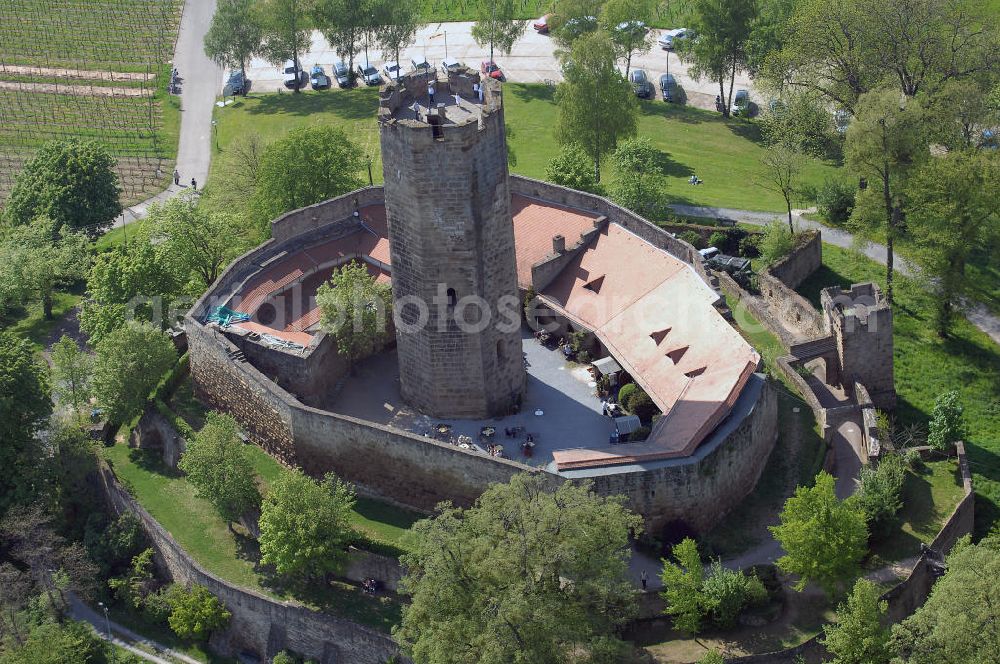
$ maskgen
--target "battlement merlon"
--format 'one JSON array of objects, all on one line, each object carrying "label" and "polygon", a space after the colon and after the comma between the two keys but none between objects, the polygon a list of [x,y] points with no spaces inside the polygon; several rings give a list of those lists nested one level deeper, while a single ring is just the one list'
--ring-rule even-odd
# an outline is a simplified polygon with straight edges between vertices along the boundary
[{"label": "battlement merlon", "polygon": [[[455,127],[476,124],[482,127],[484,119],[502,109],[501,83],[464,66],[459,69],[449,71],[446,77],[433,72],[427,74],[411,73],[384,84],[380,90],[378,121],[383,126],[398,126],[416,129]],[[434,91],[434,101],[430,101],[429,88],[432,84]],[[482,102],[476,90],[475,85],[482,86]]]},{"label": "battlement merlon", "polygon": [[874,316],[876,321],[891,313],[889,305],[878,285],[871,282],[853,285],[849,288],[831,287],[821,290],[821,306],[827,318],[827,325],[850,331],[865,329]]}]

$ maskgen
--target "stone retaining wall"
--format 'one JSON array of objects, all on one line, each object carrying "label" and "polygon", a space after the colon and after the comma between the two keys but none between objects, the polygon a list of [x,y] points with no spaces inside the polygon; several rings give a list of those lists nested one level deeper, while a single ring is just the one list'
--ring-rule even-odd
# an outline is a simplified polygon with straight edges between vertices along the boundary
[{"label": "stone retaining wall", "polygon": [[289,649],[322,664],[382,664],[394,656],[401,662],[409,661],[400,656],[399,647],[389,636],[348,620],[316,612],[299,605],[270,598],[254,591],[229,584],[203,569],[173,538],[169,533],[124,490],[111,469],[105,467],[100,470],[100,482],[109,503],[116,514],[130,512],[139,518],[158,555],[157,563],[170,578],[178,583],[203,585],[221,600],[233,615],[228,627],[211,638],[211,647],[220,654],[233,657],[250,651],[266,662],[283,649]]},{"label": "stone retaining wall", "polygon": [[799,242],[790,254],[762,271],[757,276],[759,289],[764,300],[774,315],[782,320],[799,341],[819,336],[824,331],[823,315],[814,308],[810,302],[794,291],[803,281],[820,267],[822,262],[822,240],[820,231],[809,231],[807,239]]}]

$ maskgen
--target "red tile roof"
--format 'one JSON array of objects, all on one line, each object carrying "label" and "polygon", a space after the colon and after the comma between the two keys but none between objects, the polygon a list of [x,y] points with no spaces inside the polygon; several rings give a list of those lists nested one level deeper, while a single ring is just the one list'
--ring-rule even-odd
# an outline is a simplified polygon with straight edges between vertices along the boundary
[{"label": "red tile roof", "polygon": [[511,198],[511,206],[514,228],[518,283],[521,288],[526,289],[531,286],[531,267],[553,253],[553,237],[560,234],[565,238],[567,247],[572,248],[580,238],[581,234],[593,229],[595,221],[599,215],[533,199],[515,194]]}]

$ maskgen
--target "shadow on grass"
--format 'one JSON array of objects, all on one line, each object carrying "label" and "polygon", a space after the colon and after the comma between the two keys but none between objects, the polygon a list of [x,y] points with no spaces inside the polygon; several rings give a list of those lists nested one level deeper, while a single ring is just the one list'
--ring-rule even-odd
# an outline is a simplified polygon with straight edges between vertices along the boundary
[{"label": "shadow on grass", "polygon": [[526,102],[538,101],[545,102],[554,102],[555,98],[556,87],[542,84],[520,84],[508,86],[506,89],[520,100]]},{"label": "shadow on grass", "polygon": [[171,478],[179,478],[184,475],[178,470],[171,468],[163,462],[161,451],[156,449],[144,449],[134,448],[129,450],[129,460],[138,467],[149,472]]},{"label": "shadow on grass", "polygon": [[647,116],[658,116],[667,119],[688,124],[699,124],[705,122],[718,122],[722,120],[713,113],[693,107],[671,103],[650,103],[640,103],[640,113]]},{"label": "shadow on grass", "polygon": [[303,116],[324,112],[333,113],[344,119],[357,120],[373,119],[377,114],[378,100],[377,89],[358,89],[333,92],[270,94],[254,97],[256,104],[247,104],[247,113],[251,115],[280,114]]},{"label": "shadow on grass", "polygon": [[747,120],[739,119],[727,121],[727,126],[732,133],[741,138],[745,139],[758,145],[764,145],[764,140],[759,126]]},{"label": "shadow on grass", "polygon": [[821,309],[820,294],[822,290],[829,287],[838,286],[845,288],[849,288],[852,282],[850,278],[837,272],[824,263],[805,280],[799,286],[796,291],[805,298],[817,309]]},{"label": "shadow on grass", "polygon": [[358,496],[355,506],[355,512],[366,519],[376,522],[386,524],[403,529],[408,529],[417,521],[426,517],[424,515],[393,506],[386,503]]}]

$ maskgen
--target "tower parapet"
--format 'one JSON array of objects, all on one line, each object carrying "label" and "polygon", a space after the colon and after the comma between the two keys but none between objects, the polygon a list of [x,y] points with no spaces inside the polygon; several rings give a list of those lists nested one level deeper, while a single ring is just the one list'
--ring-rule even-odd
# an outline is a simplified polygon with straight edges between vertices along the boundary
[{"label": "tower parapet", "polygon": [[851,385],[855,381],[862,383],[867,388],[876,407],[886,410],[892,410],[896,404],[896,396],[894,384],[893,343],[893,326],[892,311],[880,288],[874,283],[853,284],[849,289],[834,287],[824,289],[821,293],[821,303],[829,330],[837,344],[842,385]]},{"label": "tower parapet", "polygon": [[[520,319],[501,89],[499,83],[466,69],[448,74],[447,80],[410,74],[381,89],[379,118],[387,217],[391,251],[393,293],[397,311],[397,339],[402,397],[415,408],[438,417],[483,417],[505,413],[522,398],[526,379],[521,348]],[[475,83],[483,85],[483,102],[474,91]],[[434,86],[434,99],[429,98],[428,83]]]}]

